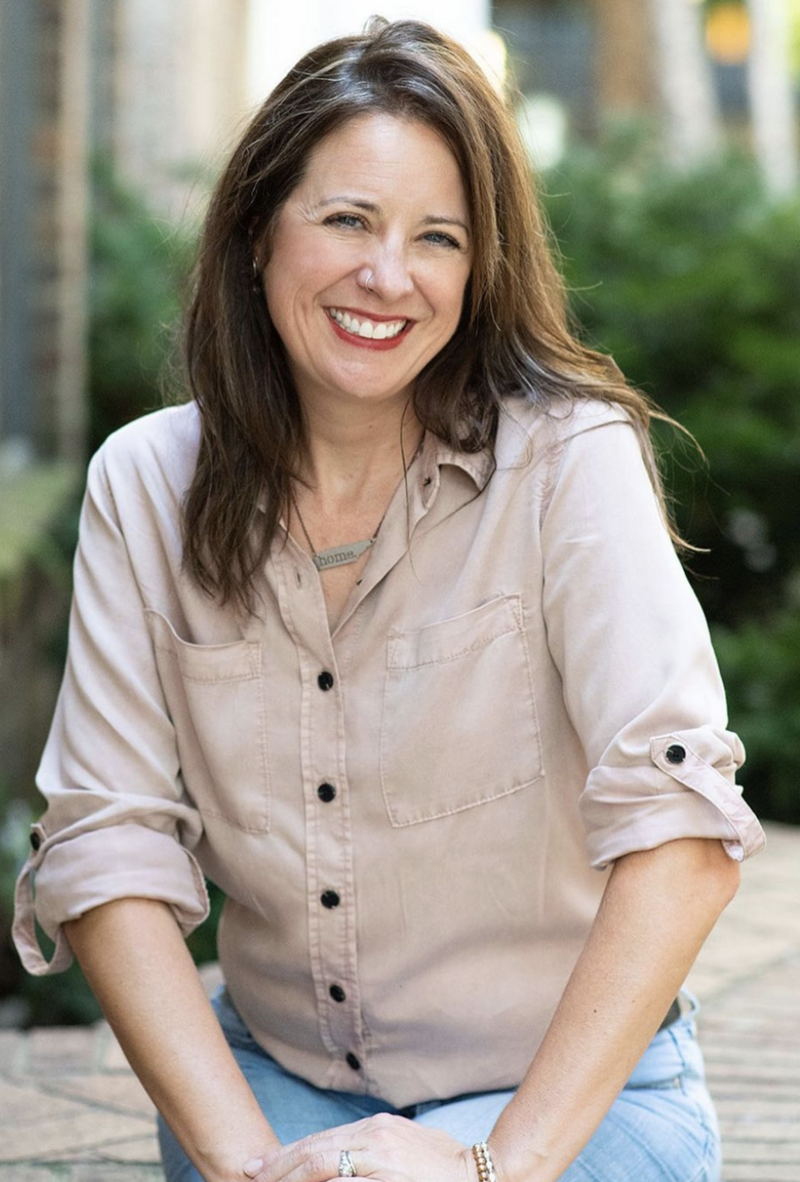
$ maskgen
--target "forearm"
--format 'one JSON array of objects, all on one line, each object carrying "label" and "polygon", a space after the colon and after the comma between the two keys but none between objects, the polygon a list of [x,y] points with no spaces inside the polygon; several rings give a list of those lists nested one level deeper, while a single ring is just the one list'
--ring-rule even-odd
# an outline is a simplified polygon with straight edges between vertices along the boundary
[{"label": "forearm", "polygon": [[729,860],[718,841],[682,840],[620,859],[612,871],[601,908],[545,1038],[517,1094],[502,1114],[490,1138],[500,1182],[554,1182],[587,1142],[627,1080],[681,986],[705,938],[738,885],[738,866]]},{"label": "forearm", "polygon": [[243,1178],[242,1163],[277,1142],[227,1044],[205,995],[197,972],[169,907],[155,900],[122,899],[94,909],[66,926],[68,939],[132,1067],[195,1165],[208,1182],[227,1182]]}]

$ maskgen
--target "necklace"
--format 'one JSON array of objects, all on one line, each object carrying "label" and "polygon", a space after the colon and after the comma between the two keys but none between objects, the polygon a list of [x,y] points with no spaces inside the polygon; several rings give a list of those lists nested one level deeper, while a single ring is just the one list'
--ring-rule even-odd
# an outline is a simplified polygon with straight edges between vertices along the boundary
[{"label": "necklace", "polygon": [[[375,542],[388,510],[388,505],[371,537],[318,551],[315,548],[302,517],[293,488],[290,485],[290,498],[305,538],[311,552],[311,558],[317,570],[322,571],[336,567],[355,563]],[[411,466],[421,452],[425,434],[424,430],[416,449],[406,469]]]},{"label": "necklace", "polygon": [[292,488],[290,494],[292,503],[307,543],[311,551],[312,561],[318,571],[354,563],[374,544],[386,514],[382,516],[373,535],[369,538],[317,551],[314,546],[301,515],[294,491]]}]

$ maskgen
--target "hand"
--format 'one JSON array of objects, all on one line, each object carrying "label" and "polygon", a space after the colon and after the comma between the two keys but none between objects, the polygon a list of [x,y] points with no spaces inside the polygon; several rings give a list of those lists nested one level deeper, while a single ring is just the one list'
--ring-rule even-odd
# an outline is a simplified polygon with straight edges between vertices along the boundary
[{"label": "hand", "polygon": [[475,1182],[477,1176],[470,1150],[443,1132],[418,1125],[405,1118],[388,1114],[379,1115],[310,1136],[286,1146],[262,1161],[249,1161],[243,1167],[245,1174],[255,1182],[338,1182],[339,1157],[342,1150],[348,1150],[359,1179],[370,1179],[374,1182]]}]

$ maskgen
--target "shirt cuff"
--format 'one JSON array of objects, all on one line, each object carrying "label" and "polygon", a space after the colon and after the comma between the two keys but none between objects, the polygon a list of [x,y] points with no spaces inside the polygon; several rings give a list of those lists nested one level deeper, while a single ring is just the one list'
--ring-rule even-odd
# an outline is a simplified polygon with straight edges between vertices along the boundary
[{"label": "shirt cuff", "polygon": [[579,803],[588,835],[587,844],[592,867],[602,869],[625,854],[658,846],[673,840],[690,837],[719,839],[730,857],[738,862],[762,850],[766,839],[757,818],[743,800],[740,788],[717,769],[720,761],[731,776],[740,760],[710,727],[653,737],[650,741],[650,764],[636,767],[601,765],[592,770]]},{"label": "shirt cuff", "polygon": [[[34,855],[27,863],[17,885],[14,941],[25,968],[35,976],[66,970],[73,958],[61,924],[111,900],[129,897],[153,899],[169,903],[185,937],[208,916],[209,902],[204,877],[194,856],[173,837],[134,823],[94,830],[51,847],[43,859]],[[49,963],[43,955],[36,936],[35,921],[56,944]]]}]

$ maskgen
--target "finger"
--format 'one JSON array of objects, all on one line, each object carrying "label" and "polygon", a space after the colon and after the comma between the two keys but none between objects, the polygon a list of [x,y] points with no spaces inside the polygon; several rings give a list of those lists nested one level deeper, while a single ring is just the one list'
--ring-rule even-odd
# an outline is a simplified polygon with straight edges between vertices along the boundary
[{"label": "finger", "polygon": [[307,1145],[301,1150],[302,1143],[297,1143],[289,1154],[285,1152],[279,1159],[273,1159],[266,1163],[261,1161],[255,1170],[256,1158],[247,1163],[243,1169],[252,1182],[339,1182],[340,1175],[339,1171],[341,1150],[335,1146]]},{"label": "finger", "polygon": [[351,1124],[321,1131],[284,1146],[274,1154],[264,1155],[263,1159],[251,1159],[242,1168],[246,1176],[254,1182],[327,1182],[331,1179],[338,1182],[341,1150],[349,1148],[355,1168],[364,1165],[361,1144],[367,1121],[358,1121]]}]

